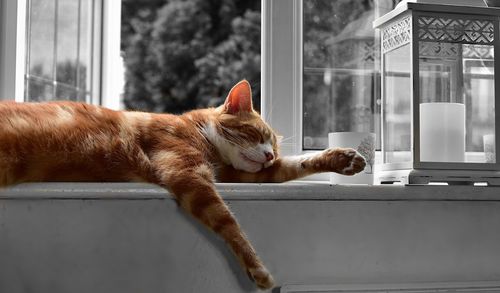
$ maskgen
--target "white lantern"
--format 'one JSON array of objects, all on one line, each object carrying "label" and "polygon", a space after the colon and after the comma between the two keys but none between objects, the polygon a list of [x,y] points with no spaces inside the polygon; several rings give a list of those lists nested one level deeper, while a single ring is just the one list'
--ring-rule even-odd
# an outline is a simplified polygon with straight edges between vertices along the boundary
[{"label": "white lantern", "polygon": [[476,182],[484,182],[490,185],[500,185],[500,164],[496,158],[500,146],[499,139],[500,115],[496,109],[500,102],[500,64],[493,59],[500,49],[499,19],[500,9],[494,8],[414,3],[403,3],[394,10],[374,21],[381,34],[382,141],[383,162],[379,178],[380,183],[398,182],[413,184],[426,184],[432,182],[447,182],[451,184],[472,184]]}]

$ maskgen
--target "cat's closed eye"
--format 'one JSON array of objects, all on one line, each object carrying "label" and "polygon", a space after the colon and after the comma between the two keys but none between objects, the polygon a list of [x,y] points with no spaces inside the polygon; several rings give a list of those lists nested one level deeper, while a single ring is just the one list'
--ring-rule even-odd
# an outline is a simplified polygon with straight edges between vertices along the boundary
[{"label": "cat's closed eye", "polygon": [[265,143],[268,139],[262,131],[254,127],[250,126],[246,127],[242,130],[240,135],[246,139],[250,142],[257,143]]}]

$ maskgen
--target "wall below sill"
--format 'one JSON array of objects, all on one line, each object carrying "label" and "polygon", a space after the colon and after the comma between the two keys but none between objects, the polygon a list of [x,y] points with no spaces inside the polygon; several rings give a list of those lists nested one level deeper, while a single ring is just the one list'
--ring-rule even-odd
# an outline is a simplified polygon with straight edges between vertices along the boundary
[{"label": "wall below sill", "polygon": [[[261,257],[275,277],[278,284],[337,284],[500,281],[500,188],[490,187],[432,186],[334,186],[299,182],[287,184],[218,184],[217,188],[232,209]],[[19,185],[0,191],[0,293],[35,292],[39,293],[76,292],[132,292],[257,292],[228,251],[223,242],[183,213],[163,189],[148,184],[116,183],[40,183]]]}]

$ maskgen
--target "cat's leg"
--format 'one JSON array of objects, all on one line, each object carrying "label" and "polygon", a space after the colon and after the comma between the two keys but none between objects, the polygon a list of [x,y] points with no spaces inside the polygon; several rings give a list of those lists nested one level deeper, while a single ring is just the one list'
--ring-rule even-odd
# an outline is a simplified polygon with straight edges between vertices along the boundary
[{"label": "cat's leg", "polygon": [[316,154],[310,155],[291,156],[278,158],[273,165],[256,173],[252,173],[236,170],[230,166],[222,167],[217,177],[222,182],[283,182],[301,178],[315,173],[328,172],[334,172],[345,175],[353,175],[363,170],[366,164],[365,160],[358,152],[353,149],[347,148],[331,148]]},{"label": "cat's leg", "polygon": [[200,158],[192,155],[186,158],[186,151],[182,155],[169,151],[162,151],[152,157],[152,162],[157,174],[155,182],[171,191],[183,209],[225,240],[251,279],[253,279],[259,288],[264,289],[272,288],[274,284],[272,276],[265,267],[229,209],[217,192],[213,183],[214,179],[212,168]]}]

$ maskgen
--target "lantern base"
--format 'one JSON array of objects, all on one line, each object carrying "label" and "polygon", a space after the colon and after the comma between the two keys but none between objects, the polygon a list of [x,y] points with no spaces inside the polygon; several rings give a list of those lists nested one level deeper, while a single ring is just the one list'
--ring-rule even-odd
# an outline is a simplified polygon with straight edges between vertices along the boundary
[{"label": "lantern base", "polygon": [[380,171],[376,176],[376,183],[381,184],[392,184],[396,183],[408,185],[424,185],[440,183],[446,183],[449,185],[475,185],[500,186],[500,171],[489,171],[467,170],[441,170],[419,169],[415,169],[411,170],[396,170]]}]

